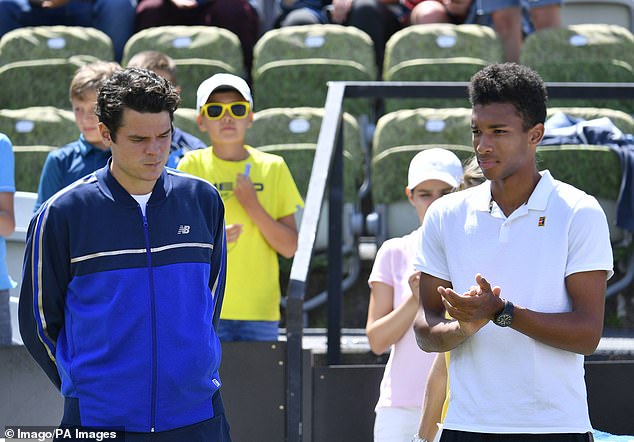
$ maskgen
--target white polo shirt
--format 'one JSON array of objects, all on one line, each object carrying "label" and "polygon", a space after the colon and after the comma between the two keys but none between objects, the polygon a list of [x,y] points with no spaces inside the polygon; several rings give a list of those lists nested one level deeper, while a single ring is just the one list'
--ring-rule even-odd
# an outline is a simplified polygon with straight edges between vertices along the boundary
[{"label": "white polo shirt", "polygon": [[[500,286],[502,297],[534,311],[550,313],[571,311],[571,303],[565,288],[565,277],[573,273],[595,270],[606,270],[612,276],[613,260],[606,217],[595,198],[567,184],[554,180],[548,171],[544,171],[528,202],[517,209],[507,218],[492,200],[489,181],[470,189],[445,196],[432,204],[426,214],[415,266],[420,271],[450,281],[459,294],[476,285],[475,276],[479,272],[494,286]],[[538,342],[510,328],[501,328],[490,322],[451,352],[449,372],[451,395],[444,428],[485,433],[583,433],[591,430],[587,406],[583,355],[561,350]]]}]

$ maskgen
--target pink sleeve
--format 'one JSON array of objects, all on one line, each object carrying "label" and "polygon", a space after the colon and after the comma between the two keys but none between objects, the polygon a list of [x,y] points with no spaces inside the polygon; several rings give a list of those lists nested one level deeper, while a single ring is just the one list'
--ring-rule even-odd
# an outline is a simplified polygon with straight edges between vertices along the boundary
[{"label": "pink sleeve", "polygon": [[394,264],[394,253],[397,249],[396,238],[388,240],[382,244],[378,251],[374,262],[373,267],[368,279],[368,283],[377,282],[382,282],[395,288],[394,275],[395,277]]}]

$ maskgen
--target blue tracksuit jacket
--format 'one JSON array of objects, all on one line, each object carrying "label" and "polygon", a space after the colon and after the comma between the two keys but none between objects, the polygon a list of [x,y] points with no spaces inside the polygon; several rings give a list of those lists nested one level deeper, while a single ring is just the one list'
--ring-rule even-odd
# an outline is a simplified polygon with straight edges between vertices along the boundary
[{"label": "blue tracksuit jacket", "polygon": [[61,424],[123,429],[132,432],[166,431],[210,419],[216,414],[211,399],[220,386],[218,372],[221,356],[221,347],[214,329],[219,317],[225,285],[226,254],[223,203],[216,189],[207,182],[171,169],[165,169],[155,186],[144,217],[138,203],[116,182],[107,165],[52,196],[33,217],[28,232],[19,312],[21,333],[28,350],[65,397],[65,414]]}]

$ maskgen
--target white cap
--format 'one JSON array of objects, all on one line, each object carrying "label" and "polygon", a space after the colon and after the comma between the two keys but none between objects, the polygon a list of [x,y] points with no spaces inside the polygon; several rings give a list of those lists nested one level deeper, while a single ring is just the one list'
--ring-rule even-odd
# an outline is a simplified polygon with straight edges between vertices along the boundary
[{"label": "white cap", "polygon": [[196,110],[198,115],[200,113],[200,109],[205,105],[210,95],[218,88],[230,88],[234,89],[243,96],[244,99],[249,102],[253,109],[253,101],[250,89],[245,80],[238,76],[226,73],[220,73],[212,76],[201,83],[198,88],[197,93]]},{"label": "white cap", "polygon": [[458,157],[452,152],[448,150],[440,148],[429,148],[421,151],[414,156],[409,165],[408,178],[408,188],[411,190],[424,181],[431,180],[439,180],[444,182],[456,189],[463,180],[463,169],[462,164]]}]

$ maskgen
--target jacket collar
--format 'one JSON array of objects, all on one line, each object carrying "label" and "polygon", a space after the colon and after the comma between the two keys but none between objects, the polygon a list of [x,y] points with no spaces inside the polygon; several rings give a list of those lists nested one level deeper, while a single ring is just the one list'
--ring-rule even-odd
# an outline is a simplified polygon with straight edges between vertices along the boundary
[{"label": "jacket collar", "polygon": [[[100,189],[106,197],[113,201],[127,206],[134,207],[138,205],[136,201],[121,185],[111,173],[110,166],[113,158],[110,158],[105,166],[95,172],[98,180],[98,185]],[[150,198],[147,205],[159,204],[171,193],[172,184],[171,179],[164,167],[162,172],[155,184]]]}]

